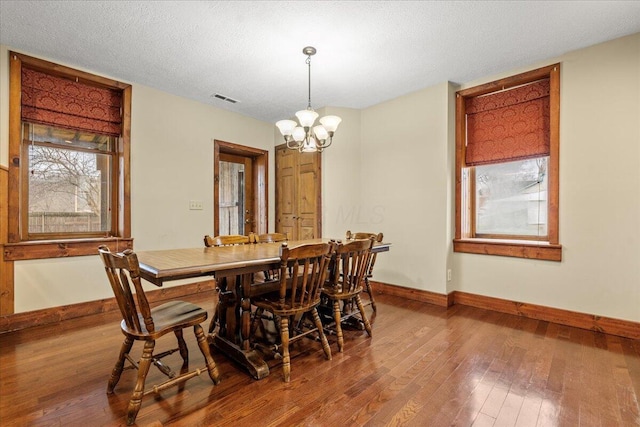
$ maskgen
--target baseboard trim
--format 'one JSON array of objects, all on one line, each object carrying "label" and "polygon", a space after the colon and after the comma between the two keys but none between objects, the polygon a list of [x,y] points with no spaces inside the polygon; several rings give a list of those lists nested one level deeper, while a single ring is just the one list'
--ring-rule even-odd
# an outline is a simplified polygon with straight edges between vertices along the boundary
[{"label": "baseboard trim", "polygon": [[446,307],[456,304],[469,306],[555,323],[632,339],[640,339],[640,323],[590,314],[526,303],[479,295],[458,291],[454,291],[446,295],[427,291],[408,288],[379,282],[375,282],[374,287],[377,293],[381,293],[403,297],[409,299],[431,303],[439,306]]},{"label": "baseboard trim", "polygon": [[[392,295],[412,300],[428,303],[447,308],[455,304],[463,305],[525,317],[633,339],[640,339],[640,323],[555,308],[456,291],[446,294],[442,294],[378,282],[371,282],[376,293]],[[45,325],[88,315],[111,312],[118,309],[115,298],[105,299],[8,315],[0,316],[0,334],[31,327]],[[149,291],[147,295],[150,302],[154,303],[216,289],[214,280],[206,281]]]},{"label": "baseboard trim", "polygon": [[385,294],[402,297],[407,299],[430,303],[436,305],[443,307],[447,307],[451,306],[448,295],[441,294],[428,291],[410,288],[378,282],[371,281],[372,286],[376,293],[380,293]]},{"label": "baseboard trim", "polygon": [[[26,312],[0,316],[0,334],[7,332],[24,329],[31,327],[57,323],[61,321],[85,316],[95,314],[105,313],[118,310],[118,306],[114,297],[105,299],[74,304]],[[215,289],[215,283],[212,279],[206,281],[148,291],[146,294],[150,303],[154,303],[179,298],[190,295]]]}]

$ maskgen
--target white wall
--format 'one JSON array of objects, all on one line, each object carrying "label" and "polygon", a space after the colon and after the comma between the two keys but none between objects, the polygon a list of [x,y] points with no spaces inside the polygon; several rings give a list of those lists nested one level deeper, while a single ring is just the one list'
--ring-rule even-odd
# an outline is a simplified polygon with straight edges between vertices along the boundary
[{"label": "white wall", "polygon": [[[269,150],[269,159],[274,159],[273,125],[133,83],[132,87],[131,192],[132,233],[135,250],[180,248],[202,245],[202,237],[213,232],[213,139]],[[15,311],[20,312],[112,297],[101,262],[96,255],[66,259],[46,259],[15,262]],[[8,97],[8,76],[7,46],[2,46],[0,53],[1,58],[0,92],[1,164],[8,165],[8,113],[6,108]],[[274,229],[274,171],[270,164],[269,173],[269,228]],[[203,200],[204,209],[192,211],[188,209],[188,200]]]}]

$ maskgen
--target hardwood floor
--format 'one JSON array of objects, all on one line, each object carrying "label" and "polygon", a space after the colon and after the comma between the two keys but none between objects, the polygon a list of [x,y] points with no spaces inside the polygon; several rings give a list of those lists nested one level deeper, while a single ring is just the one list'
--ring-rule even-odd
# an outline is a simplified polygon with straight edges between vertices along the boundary
[{"label": "hardwood floor", "polygon": [[[269,426],[385,426],[389,425],[426,426],[640,426],[640,341],[459,305],[447,309],[383,294],[376,297],[379,313],[372,318],[373,338],[369,339],[364,331],[345,330],[345,353],[337,353],[334,335],[330,337],[334,360],[326,361],[320,344],[305,340],[293,348],[291,383],[284,384],[279,366],[274,366],[269,377],[255,381],[222,355],[214,352],[223,380],[214,387],[206,375],[188,381],[182,389],[174,388],[144,399],[136,421],[139,426],[234,426],[238,425]],[[0,426],[87,426],[124,425],[126,408],[134,383],[135,371],[126,369],[113,395],[106,395],[107,382],[123,338],[117,313],[107,313],[0,335]],[[212,313],[215,293],[209,292],[191,299]],[[185,334],[193,364],[201,364],[201,357],[192,334]],[[152,366],[148,382],[163,376]],[[171,338],[157,342],[161,349],[173,344]],[[177,354],[175,359],[174,367],[180,367]]]}]

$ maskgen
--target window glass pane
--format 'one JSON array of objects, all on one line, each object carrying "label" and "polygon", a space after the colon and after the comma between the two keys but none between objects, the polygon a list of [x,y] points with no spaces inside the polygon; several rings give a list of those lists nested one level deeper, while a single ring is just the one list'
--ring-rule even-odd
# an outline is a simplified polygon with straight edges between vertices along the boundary
[{"label": "window glass pane", "polygon": [[35,124],[27,124],[27,130],[31,142],[38,143],[43,143],[59,145],[67,148],[71,147],[110,152],[114,151],[114,144],[115,138],[107,135],[96,134]]},{"label": "window glass pane", "polygon": [[245,223],[244,164],[224,161],[220,161],[219,166],[220,170],[219,179],[219,235],[238,234],[245,234]]},{"label": "window glass pane", "polygon": [[[58,234],[67,233],[105,233],[111,231],[111,186],[112,154],[107,150],[114,145],[114,138],[71,131],[72,135],[67,135],[64,130],[42,127],[38,131],[30,132],[31,143],[28,148],[29,162],[28,193],[29,212],[28,219],[29,234],[50,233]],[[59,139],[67,137],[71,139]]]},{"label": "window glass pane", "polygon": [[480,166],[476,167],[475,173],[476,235],[488,234],[493,235],[531,236],[547,236],[547,196],[548,185],[547,172],[548,156],[527,160]]}]

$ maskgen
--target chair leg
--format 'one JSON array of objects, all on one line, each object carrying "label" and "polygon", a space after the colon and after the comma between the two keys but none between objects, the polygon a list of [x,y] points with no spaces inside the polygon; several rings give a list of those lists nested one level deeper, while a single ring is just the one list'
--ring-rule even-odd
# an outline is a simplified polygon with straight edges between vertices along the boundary
[{"label": "chair leg", "polygon": [[257,307],[254,313],[253,319],[252,319],[251,323],[250,332],[250,336],[254,336],[259,326],[259,323],[261,323],[262,314],[264,310],[263,308]]},{"label": "chair leg", "polygon": [[282,347],[283,367],[284,382],[290,382],[290,365],[289,342],[289,331],[288,324],[289,320],[288,316],[281,316],[280,319],[281,343]]},{"label": "chair leg", "polygon": [[368,278],[366,276],[365,279],[365,287],[366,291],[369,296],[371,303],[372,308],[374,312],[377,312],[377,309],[373,292],[371,285]]},{"label": "chair leg", "polygon": [[371,338],[372,335],[372,330],[371,325],[365,313],[363,304],[361,300],[360,296],[359,294],[355,296],[356,303],[360,312],[362,322],[363,322],[366,331]]},{"label": "chair leg", "polygon": [[184,363],[188,363],[189,358],[188,355],[188,349],[183,337],[183,333],[182,329],[179,329],[174,331],[175,334],[178,342],[179,350],[179,351]]},{"label": "chair leg", "polygon": [[317,308],[314,307],[312,311],[312,315],[317,329],[319,334],[325,355],[327,360],[332,360],[331,350],[327,339],[324,333],[322,323],[318,313]]},{"label": "chair leg", "polygon": [[334,319],[337,338],[338,351],[343,352],[344,343],[343,332],[341,326],[341,313],[340,304],[339,300],[333,300],[333,305]]},{"label": "chair leg", "polygon": [[112,394],[115,387],[119,381],[124,367],[125,355],[129,353],[132,347],[133,343],[133,339],[127,336],[121,346],[119,357],[112,371],[112,373],[108,383],[107,392],[108,394]]},{"label": "chair leg", "polygon": [[128,406],[127,415],[127,425],[131,425],[135,423],[135,419],[141,406],[141,402],[144,392],[145,381],[152,361],[152,356],[155,345],[155,341],[146,341],[144,347],[141,359],[139,363],[137,381],[133,393]]},{"label": "chair leg", "polygon": [[266,341],[268,337],[267,336],[267,331],[263,322],[266,318],[264,315],[264,309],[260,307],[257,307],[254,313],[253,321],[251,322],[250,337],[255,339],[255,335],[259,327],[261,335],[262,340]]},{"label": "chair leg", "polygon": [[213,383],[217,385],[220,381],[220,377],[218,369],[216,364],[211,355],[210,348],[202,327],[197,323],[194,327],[194,333],[196,337],[199,347],[205,359],[205,360],[209,375]]}]

